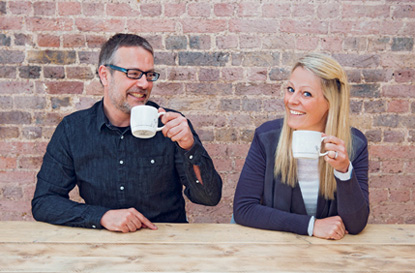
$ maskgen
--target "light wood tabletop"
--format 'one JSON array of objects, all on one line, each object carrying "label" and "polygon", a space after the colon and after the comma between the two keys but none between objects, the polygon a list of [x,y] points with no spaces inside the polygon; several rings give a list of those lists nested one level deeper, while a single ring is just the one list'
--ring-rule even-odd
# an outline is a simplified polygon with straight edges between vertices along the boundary
[{"label": "light wood tabletop", "polygon": [[58,226],[37,222],[0,222],[0,272],[415,272],[415,225],[368,225],[360,235],[346,235],[342,240],[336,241],[326,240],[283,232],[270,231],[250,228],[234,224],[157,224],[159,229],[155,231],[145,229],[132,233],[118,233],[105,230],[98,230]]}]

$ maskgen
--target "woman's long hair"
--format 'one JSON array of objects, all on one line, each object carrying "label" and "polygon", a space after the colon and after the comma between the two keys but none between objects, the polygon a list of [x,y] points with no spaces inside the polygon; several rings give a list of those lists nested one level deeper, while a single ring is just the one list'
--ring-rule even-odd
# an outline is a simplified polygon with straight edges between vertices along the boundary
[{"label": "woman's long hair", "polygon": [[[325,134],[335,136],[342,139],[345,143],[350,158],[352,154],[351,135],[349,118],[350,96],[350,89],[345,71],[337,61],[330,57],[324,54],[312,53],[301,58],[294,66],[291,73],[299,66],[311,72],[321,79],[321,83],[323,94],[329,105],[328,115],[325,127]],[[275,161],[274,176],[280,175],[282,182],[293,187],[297,184],[297,165],[292,153],[292,139],[293,129],[289,127],[285,117],[284,122],[275,156]],[[320,188],[319,193],[327,199],[334,199],[334,194],[336,190],[336,181],[334,175],[334,169],[321,157],[319,161],[320,181]]]}]

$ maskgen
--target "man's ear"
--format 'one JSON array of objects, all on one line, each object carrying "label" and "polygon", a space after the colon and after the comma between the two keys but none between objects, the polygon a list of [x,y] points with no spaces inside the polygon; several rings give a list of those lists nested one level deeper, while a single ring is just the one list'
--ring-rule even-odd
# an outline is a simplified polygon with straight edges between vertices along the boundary
[{"label": "man's ear", "polygon": [[110,73],[108,69],[108,68],[103,65],[101,65],[98,69],[98,73],[102,84],[103,86],[107,86],[108,84],[108,78]]}]

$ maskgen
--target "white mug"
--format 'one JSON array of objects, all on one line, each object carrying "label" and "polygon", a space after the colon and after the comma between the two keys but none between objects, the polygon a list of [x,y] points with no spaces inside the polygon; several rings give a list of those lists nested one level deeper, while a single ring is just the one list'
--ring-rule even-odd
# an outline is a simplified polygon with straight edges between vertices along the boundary
[{"label": "white mug", "polygon": [[134,136],[138,138],[143,138],[145,139],[154,137],[156,133],[164,128],[164,126],[158,128],[158,118],[167,112],[162,112],[158,113],[158,110],[154,107],[146,105],[139,105],[135,106],[131,109],[130,121],[130,125],[131,131]]},{"label": "white mug", "polygon": [[326,138],[322,137],[322,133],[316,131],[298,130],[293,132],[292,146],[293,156],[295,158],[301,158],[316,159],[320,156],[324,156],[328,154],[328,152],[320,153],[322,141]]}]

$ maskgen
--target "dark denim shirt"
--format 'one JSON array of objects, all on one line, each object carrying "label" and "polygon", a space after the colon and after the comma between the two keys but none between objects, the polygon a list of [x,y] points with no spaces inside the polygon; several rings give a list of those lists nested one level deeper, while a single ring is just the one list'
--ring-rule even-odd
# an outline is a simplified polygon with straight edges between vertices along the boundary
[{"label": "dark denim shirt", "polygon": [[[152,222],[186,222],[185,203],[182,192],[184,187],[184,193],[192,202],[205,205],[216,205],[221,198],[222,180],[214,168],[213,162],[202,145],[190,122],[189,125],[194,135],[195,143],[188,152],[159,132],[151,139],[140,139],[133,136],[129,127],[124,129],[112,126],[103,112],[103,102],[99,101],[91,108],[77,112],[65,117],[57,127],[47,147],[42,166],[37,176],[37,183],[32,205],[32,213],[36,220],[56,224],[80,227],[101,228],[100,220],[104,213],[111,209],[135,208]],[[69,199],[69,192],[78,184],[80,195],[86,203],[75,202]],[[200,166],[203,185],[197,180],[192,165]],[[158,108],[157,104],[148,101],[148,105]]]}]

